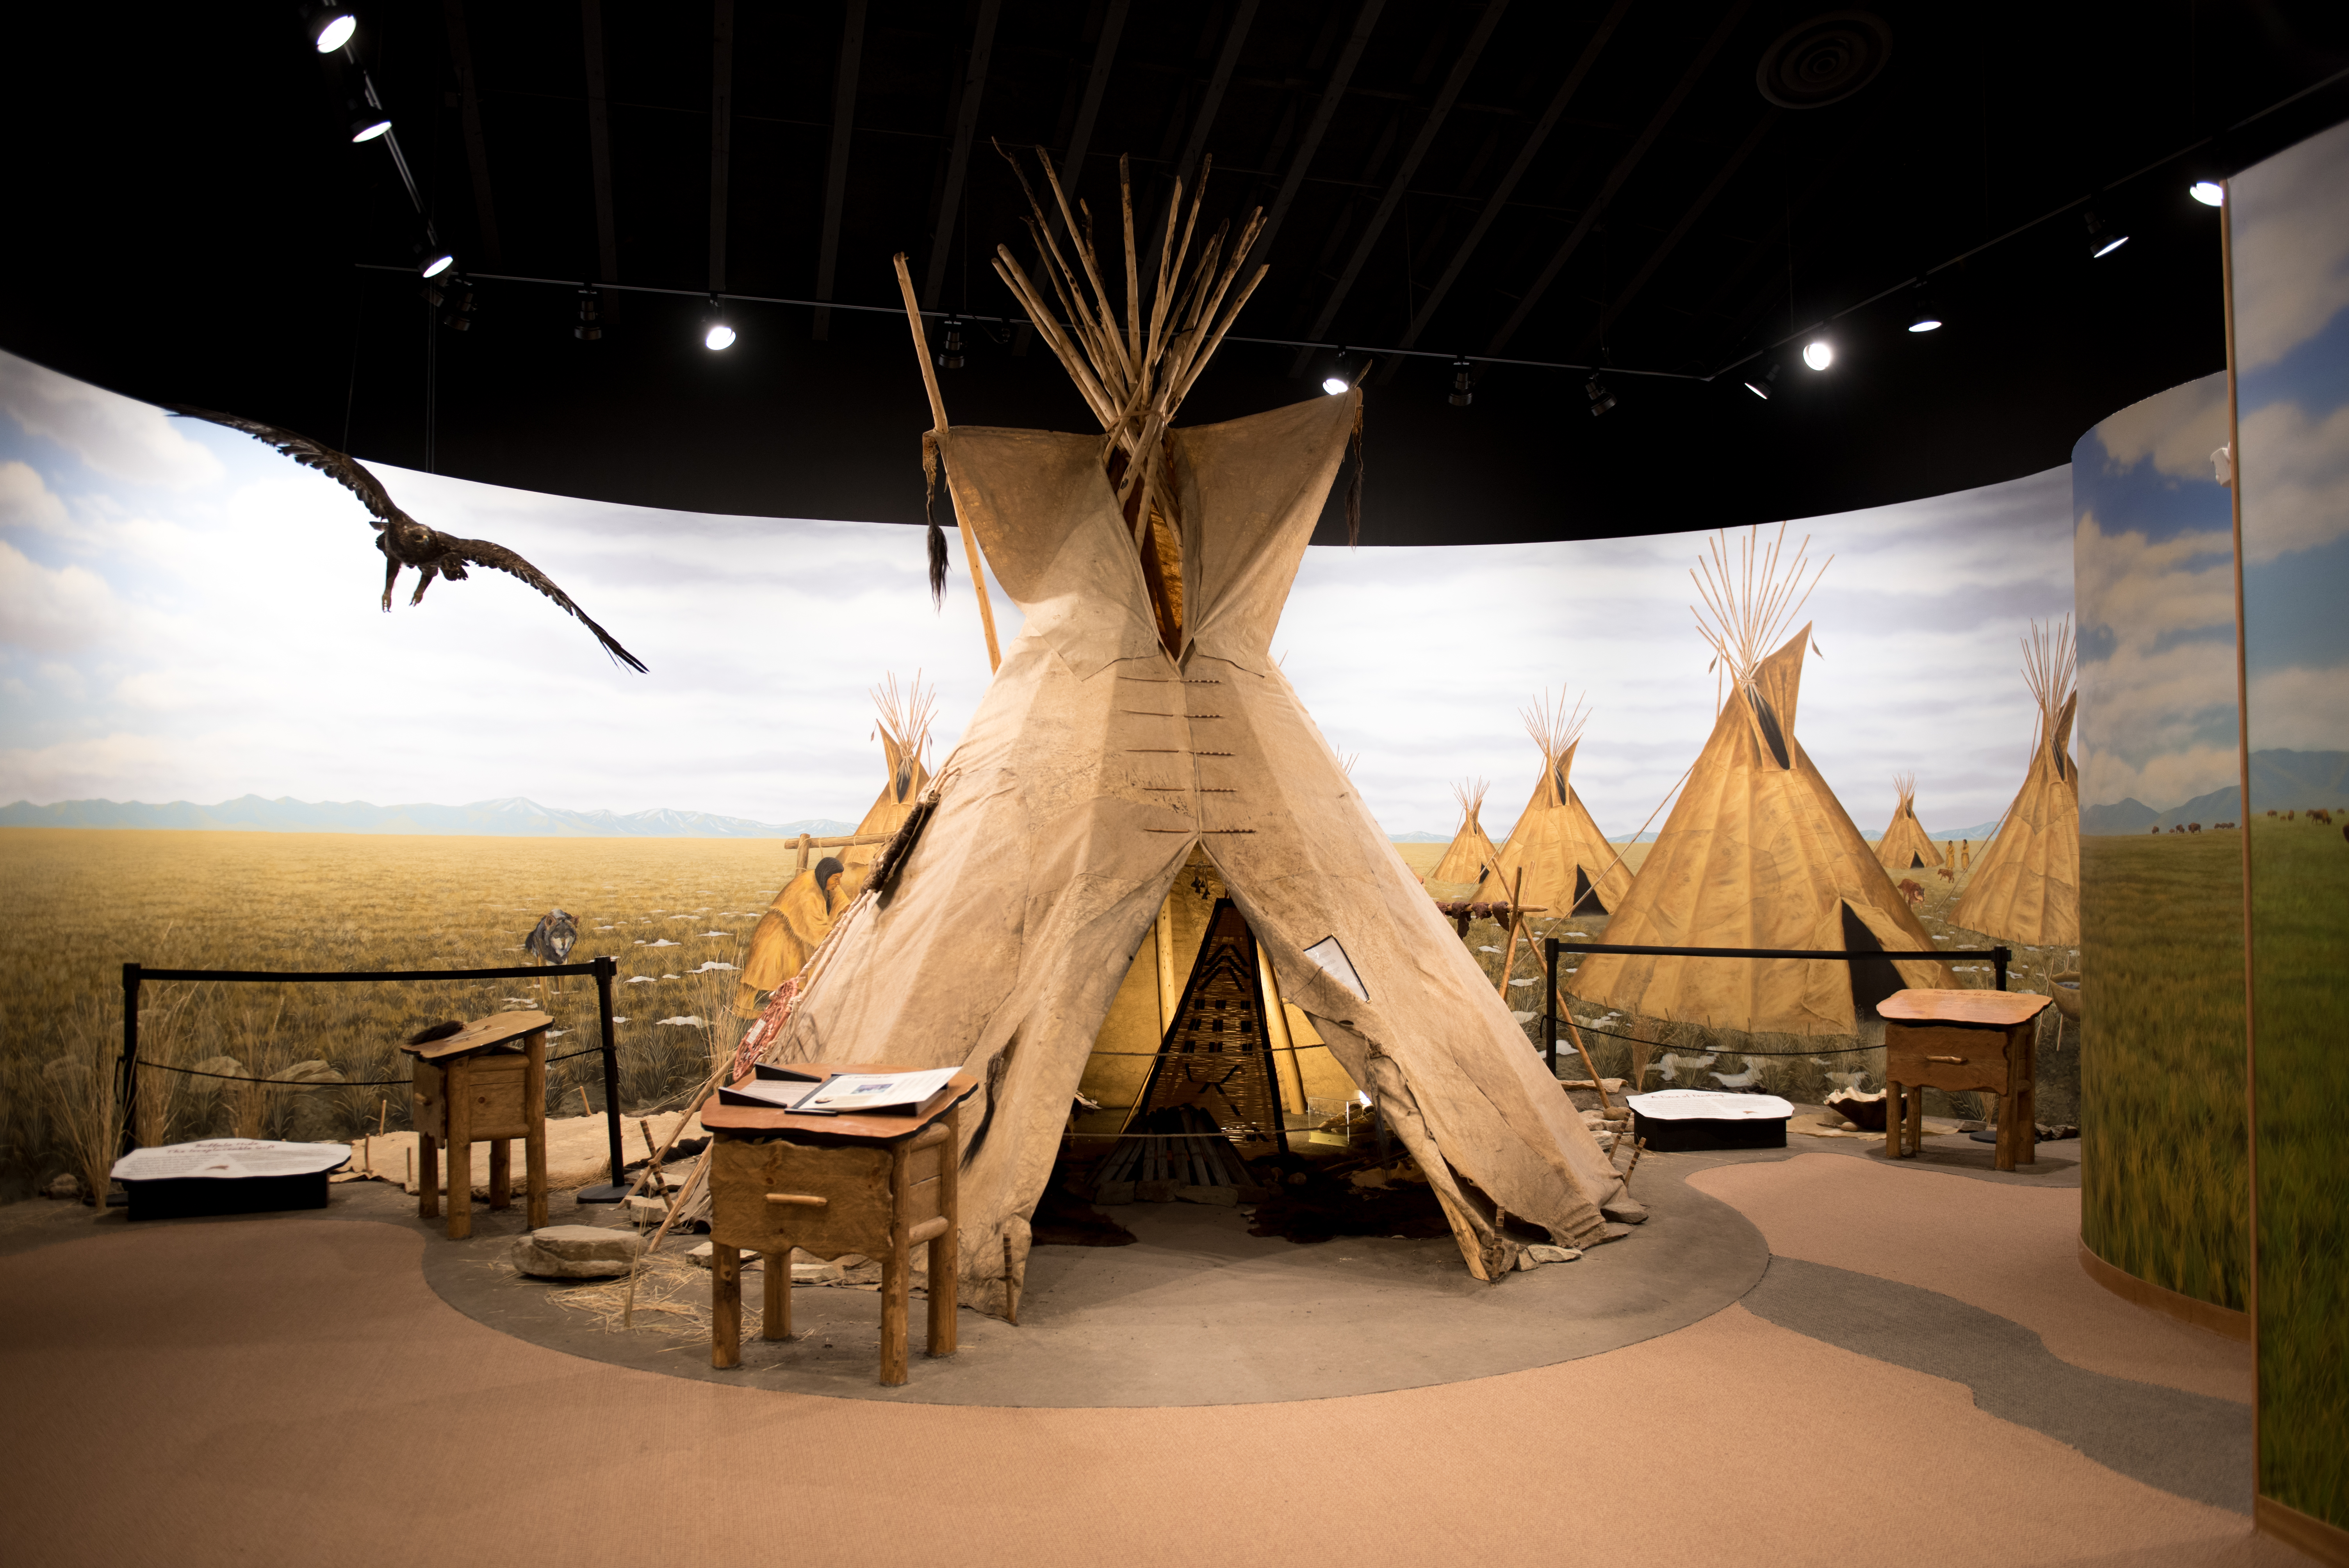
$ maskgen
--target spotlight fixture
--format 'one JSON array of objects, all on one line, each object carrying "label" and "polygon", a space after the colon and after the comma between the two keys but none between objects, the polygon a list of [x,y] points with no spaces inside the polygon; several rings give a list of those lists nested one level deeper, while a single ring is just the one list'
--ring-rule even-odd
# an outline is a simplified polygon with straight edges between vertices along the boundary
[{"label": "spotlight fixture", "polygon": [[1472,406],[1475,398],[1472,377],[1473,363],[1464,356],[1454,358],[1452,365],[1454,374],[1453,387],[1448,399],[1452,407],[1464,407]]},{"label": "spotlight fixture", "polygon": [[583,286],[579,289],[578,321],[574,329],[574,339],[590,342],[600,340],[602,334],[599,317],[599,293],[595,288]]},{"label": "spotlight fixture", "polygon": [[2199,203],[2213,208],[2223,206],[2225,197],[2225,187],[2218,181],[2205,179],[2195,182],[2189,189],[2189,195]]},{"label": "spotlight fixture", "polygon": [[2089,209],[2084,214],[2091,259],[2100,259],[2114,253],[2127,243],[2130,236],[2108,226],[2093,209]]},{"label": "spotlight fixture", "polygon": [[1617,406],[1617,397],[1604,384],[1599,375],[1594,372],[1586,383],[1586,392],[1590,403],[1589,411],[1594,418],[1603,415]]},{"label": "spotlight fixture", "polygon": [[1943,325],[1943,318],[1935,305],[1930,286],[1920,281],[1916,286],[1914,293],[1914,308],[1911,320],[1906,329],[1912,334],[1921,334],[1939,330]]},{"label": "spotlight fixture", "polygon": [[1780,372],[1780,365],[1773,357],[1755,360],[1743,377],[1743,386],[1758,397],[1767,401],[1773,395],[1773,388]]},{"label": "spotlight fixture", "polygon": [[1803,361],[1813,372],[1823,372],[1834,363],[1835,352],[1832,343],[1824,338],[1815,338],[1806,344],[1802,353]]},{"label": "spotlight fixture", "polygon": [[940,369],[957,370],[964,367],[966,362],[963,341],[964,324],[958,318],[949,317],[943,323],[941,346],[933,357]]},{"label": "spotlight fixture", "polygon": [[328,54],[347,46],[356,32],[356,17],[350,13],[331,5],[322,5],[312,13],[306,24],[307,32],[317,53]]},{"label": "spotlight fixture", "polygon": [[1355,368],[1353,358],[1350,350],[1340,347],[1329,363],[1320,383],[1321,388],[1327,396],[1339,396],[1350,389],[1354,383]]},{"label": "spotlight fixture", "polygon": [[452,285],[455,300],[453,307],[440,315],[440,323],[444,327],[460,332],[469,331],[472,322],[471,314],[474,308],[473,291],[460,279]]},{"label": "spotlight fixture", "polygon": [[737,340],[737,332],[724,320],[722,304],[716,294],[709,295],[711,314],[705,318],[703,341],[706,348],[711,351],[722,351],[732,346]]},{"label": "spotlight fixture", "polygon": [[358,99],[350,105],[348,119],[350,139],[355,144],[372,140],[391,129],[392,122],[388,113],[380,108]]},{"label": "spotlight fixture", "polygon": [[435,278],[450,269],[454,263],[454,254],[446,248],[436,245],[428,245],[422,249],[419,268],[419,274],[426,279]]}]

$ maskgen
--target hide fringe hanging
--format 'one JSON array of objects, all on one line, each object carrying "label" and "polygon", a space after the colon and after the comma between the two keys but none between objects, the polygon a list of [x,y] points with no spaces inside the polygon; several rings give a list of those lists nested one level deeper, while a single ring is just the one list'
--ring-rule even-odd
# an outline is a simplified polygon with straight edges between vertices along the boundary
[{"label": "hide fringe hanging", "polygon": [[935,609],[941,612],[948,563],[947,547],[942,530],[935,516],[936,490],[940,457],[935,431],[924,433],[923,441],[923,466],[926,487],[925,511],[927,526],[927,576]]},{"label": "hide fringe hanging", "polygon": [[1358,547],[1361,527],[1361,509],[1363,476],[1363,406],[1358,402],[1350,440],[1353,469],[1345,498],[1348,541],[1350,548]]}]

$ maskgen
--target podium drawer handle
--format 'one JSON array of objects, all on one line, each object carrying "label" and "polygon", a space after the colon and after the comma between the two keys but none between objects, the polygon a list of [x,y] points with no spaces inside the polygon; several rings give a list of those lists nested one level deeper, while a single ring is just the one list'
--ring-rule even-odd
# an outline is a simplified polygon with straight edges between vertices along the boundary
[{"label": "podium drawer handle", "polygon": [[1933,1062],[1940,1062],[1962,1065],[1967,1062],[1968,1058],[1957,1056],[1933,1055],[1929,1055],[1924,1059]]},{"label": "podium drawer handle", "polygon": [[771,1192],[764,1196],[770,1205],[822,1208],[828,1206],[828,1198],[820,1195]]}]

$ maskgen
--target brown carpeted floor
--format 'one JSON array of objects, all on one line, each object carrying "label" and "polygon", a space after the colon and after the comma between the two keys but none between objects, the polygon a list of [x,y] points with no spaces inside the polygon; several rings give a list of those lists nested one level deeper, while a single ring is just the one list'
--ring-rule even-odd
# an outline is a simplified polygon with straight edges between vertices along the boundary
[{"label": "brown carpeted floor", "polygon": [[1076,1409],[904,1406],[717,1386],[590,1362],[501,1335],[449,1308],[421,1278],[419,1235],[388,1224],[302,1218],[114,1230],[0,1258],[0,1372],[16,1439],[0,1472],[11,1562],[30,1564],[659,1564],[758,1558],[812,1563],[1245,1564],[1321,1561],[1634,1563],[2302,1563],[2286,1549],[2252,1538],[2246,1516],[2134,1480],[2040,1431],[1986,1412],[1968,1387],[1768,1322],[1817,1264],[1912,1288],[1916,1299],[2034,1329],[2056,1357],[2132,1383],[2240,1398],[2241,1349],[2104,1297],[2072,1259],[2078,1197],[1816,1155],[1704,1171],[1695,1181],[1747,1212],[1789,1264],[1772,1307],[1731,1305],[1686,1328],[1579,1361],[1440,1387],[1286,1404]]}]

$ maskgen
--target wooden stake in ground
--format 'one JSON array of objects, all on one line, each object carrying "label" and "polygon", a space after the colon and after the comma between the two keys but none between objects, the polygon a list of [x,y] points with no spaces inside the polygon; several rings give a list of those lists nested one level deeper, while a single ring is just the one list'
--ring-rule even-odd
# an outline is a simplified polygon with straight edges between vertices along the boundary
[{"label": "wooden stake in ground", "polygon": [[[943,437],[948,428],[917,300],[911,280],[905,253],[897,253],[893,260],[912,332],[937,436]],[[982,562],[972,531],[966,525],[958,525],[979,608],[991,671],[999,668],[1000,654]]]},{"label": "wooden stake in ground", "polygon": [[1524,870],[1521,866],[1516,872],[1514,887],[1510,891],[1509,911],[1510,914],[1508,941],[1499,981],[1499,995],[1506,1005],[1507,998],[1507,988],[1514,965],[1514,956],[1524,918],[1521,898]]}]

